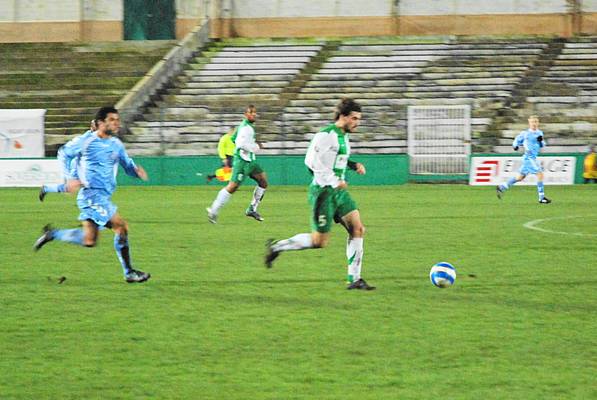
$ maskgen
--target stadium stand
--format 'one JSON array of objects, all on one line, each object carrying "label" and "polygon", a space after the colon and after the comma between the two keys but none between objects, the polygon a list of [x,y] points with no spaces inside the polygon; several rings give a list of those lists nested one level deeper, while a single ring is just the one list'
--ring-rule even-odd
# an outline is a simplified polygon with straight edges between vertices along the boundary
[{"label": "stadium stand", "polygon": [[89,122],[99,107],[109,104],[115,104],[168,50],[175,43],[171,41],[147,41],[143,42],[97,43],[90,44],[72,43],[28,43],[0,44],[0,108],[7,109],[30,108],[40,108],[47,109],[45,124],[46,155],[54,155],[58,147],[74,135],[82,133],[89,128]]},{"label": "stadium stand", "polygon": [[363,127],[353,138],[354,153],[406,153],[406,111],[408,105],[439,104],[471,104],[473,112],[473,129],[475,138],[484,135],[497,111],[504,107],[514,91],[549,46],[548,39],[458,39],[450,37],[407,42],[397,39],[362,38],[342,41],[277,43],[245,45],[240,46],[228,41],[214,43],[191,63],[173,87],[164,92],[159,100],[149,108],[142,121],[137,121],[131,128],[132,135],[127,137],[132,154],[161,154],[180,155],[213,154],[218,137],[230,127],[238,123],[243,106],[250,102],[259,106],[260,120],[257,130],[267,142],[262,154],[303,154],[312,134],[331,119],[330,111],[340,96],[351,96],[359,99],[366,109]]},{"label": "stadium stand", "polygon": [[526,119],[531,113],[541,116],[541,127],[548,136],[548,146],[545,152],[585,152],[588,143],[594,143],[597,139],[597,72],[597,37],[593,36],[570,38],[561,46],[561,51],[546,65],[545,72],[528,87],[524,101],[517,107],[511,109],[510,121],[501,132],[501,138],[495,152],[510,152],[512,139],[527,126]]},{"label": "stadium stand", "polygon": [[[405,153],[407,149],[407,106],[412,105],[470,104],[472,111],[473,152],[510,152],[511,139],[524,128],[528,114],[539,113],[552,152],[583,151],[587,143],[595,139],[596,105],[597,36],[582,36],[568,39],[532,37],[506,38],[493,37],[357,38],[339,40],[289,39],[264,40],[232,39],[211,42],[197,53],[181,74],[167,84],[142,111],[142,116],[131,124],[125,137],[129,151],[136,155],[214,155],[219,136],[240,122],[243,108],[250,103],[257,105],[259,113],[257,131],[265,145],[262,154],[303,154],[313,133],[332,119],[331,110],[341,96],[358,98],[365,108],[363,124],[353,139],[354,153]],[[89,120],[99,106],[116,103],[170,48],[174,42],[145,41],[104,44],[1,44],[0,108],[46,108],[46,151],[52,156],[60,144],[87,129]]]},{"label": "stadium stand", "polygon": [[257,131],[265,135],[269,132],[268,125],[281,110],[280,105],[285,102],[285,93],[290,92],[298,79],[302,77],[301,73],[313,60],[322,48],[321,44],[298,44],[279,42],[265,44],[239,45],[215,42],[191,62],[172,88],[166,90],[161,99],[152,106],[144,116],[144,121],[138,121],[130,128],[131,134],[127,138],[129,151],[133,154],[155,154],[178,155],[214,154],[219,137],[229,129],[239,123],[245,106],[252,102],[258,107],[259,119]]},{"label": "stadium stand", "polygon": [[286,109],[284,115],[284,126],[288,129],[287,133],[313,132],[329,119],[329,111],[340,95],[351,96],[360,99],[367,109],[360,134],[354,135],[353,146],[355,153],[406,153],[407,122],[406,112],[408,105],[424,105],[471,104],[473,119],[473,130],[477,136],[487,128],[496,109],[500,108],[527,71],[545,47],[546,43],[525,41],[509,43],[457,40],[448,39],[437,43],[387,44],[361,44],[345,43],[338,49]]}]

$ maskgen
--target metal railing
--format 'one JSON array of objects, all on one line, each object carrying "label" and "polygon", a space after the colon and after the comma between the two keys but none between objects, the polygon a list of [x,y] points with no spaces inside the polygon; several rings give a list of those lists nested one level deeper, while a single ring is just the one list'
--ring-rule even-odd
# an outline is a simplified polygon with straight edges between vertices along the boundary
[{"label": "metal railing", "polygon": [[119,111],[124,129],[138,116],[142,113],[142,109],[146,104],[150,102],[152,96],[169,81],[181,72],[184,66],[193,56],[195,51],[200,48],[209,41],[210,23],[208,19],[205,19],[172,49],[116,104],[116,107]]}]

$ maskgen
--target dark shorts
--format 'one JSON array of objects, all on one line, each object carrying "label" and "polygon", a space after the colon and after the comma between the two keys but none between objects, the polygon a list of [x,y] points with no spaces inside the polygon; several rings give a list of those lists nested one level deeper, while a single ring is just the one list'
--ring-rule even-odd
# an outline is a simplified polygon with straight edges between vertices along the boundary
[{"label": "dark shorts", "polygon": [[260,165],[253,161],[249,162],[239,157],[234,157],[233,168],[231,181],[239,184],[242,183],[247,176],[251,177],[259,174],[264,172]]}]

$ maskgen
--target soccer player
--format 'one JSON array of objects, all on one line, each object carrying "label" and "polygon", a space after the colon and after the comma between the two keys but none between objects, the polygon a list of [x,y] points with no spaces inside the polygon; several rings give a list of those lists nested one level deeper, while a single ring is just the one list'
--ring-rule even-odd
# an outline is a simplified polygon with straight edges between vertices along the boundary
[{"label": "soccer player", "polygon": [[266,267],[271,268],[274,260],[284,251],[323,248],[328,244],[332,222],[342,223],[348,233],[346,253],[348,261],[348,289],[375,290],[361,276],[363,249],[363,239],[365,230],[356,204],[348,192],[345,177],[346,169],[349,168],[362,175],[367,172],[363,164],[349,160],[350,154],[349,134],[356,130],[361,120],[361,107],[355,100],[345,98],[336,106],[335,123],[329,125],[316,134],[309,145],[305,159],[305,163],[314,176],[309,188],[308,198],[312,210],[311,219],[312,233],[301,233],[287,239],[278,241],[268,240],[265,261]]},{"label": "soccer player", "polygon": [[53,229],[46,225],[43,234],[34,244],[35,252],[49,242],[55,240],[71,243],[86,247],[94,247],[97,241],[99,230],[104,227],[110,228],[115,232],[114,247],[123,269],[125,281],[130,283],[143,282],[150,278],[150,274],[134,269],[132,264],[128,236],[128,224],[119,214],[116,207],[111,201],[111,197],[116,187],[116,176],[118,164],[124,169],[127,174],[144,180],[148,179],[146,171],[129,157],[121,141],[113,135],[120,129],[120,118],[117,110],[112,107],[101,107],[96,115],[97,131],[88,132],[78,138],[73,139],[63,146],[63,163],[67,168],[73,159],[79,158],[78,176],[83,186],[77,197],[77,204],[80,210],[79,220],[82,221],[82,228],[68,229]]},{"label": "soccer player", "polygon": [[522,164],[519,170],[519,174],[515,177],[511,178],[507,183],[496,186],[497,197],[501,199],[503,195],[510,187],[523,180],[529,174],[535,174],[537,177],[537,187],[539,203],[544,204],[551,203],[551,200],[545,197],[543,180],[544,176],[542,167],[537,160],[537,157],[541,148],[545,147],[546,143],[544,139],[544,135],[542,131],[538,129],[539,125],[539,118],[535,115],[531,115],[528,119],[529,128],[521,132],[514,140],[512,146],[516,152],[520,146],[524,146],[525,151],[522,160]]},{"label": "soccer player", "polygon": [[257,117],[256,107],[250,104],[245,110],[244,115],[244,119],[236,129],[232,137],[236,147],[234,154],[232,176],[227,186],[220,190],[216,198],[210,207],[206,208],[208,219],[210,223],[217,223],[217,219],[220,209],[227,203],[243,181],[248,176],[257,182],[250,205],[245,211],[245,215],[253,218],[259,222],[264,220],[257,210],[268,185],[266,174],[255,160],[255,153],[260,148],[255,139],[254,123]]},{"label": "soccer player", "polygon": [[[218,144],[218,154],[221,160],[222,167],[213,174],[207,176],[207,181],[208,183],[215,178],[219,178],[219,174],[218,171],[222,170],[224,177],[229,174],[232,169],[233,159],[235,149],[235,145],[232,140],[232,136],[235,130],[236,129],[231,129],[220,137]],[[228,181],[231,178],[227,177],[229,178],[224,180]]]},{"label": "soccer player", "polygon": [[[77,167],[78,159],[73,158],[66,169],[64,161],[63,147],[58,150],[58,159],[61,163],[63,170],[64,182],[60,184],[44,184],[41,188],[38,197],[42,203],[48,193],[74,193],[78,191],[81,186],[81,183],[77,174]],[[83,134],[84,135],[97,129],[95,120],[91,120],[90,129]],[[72,140],[76,140],[81,137],[78,136]]]}]

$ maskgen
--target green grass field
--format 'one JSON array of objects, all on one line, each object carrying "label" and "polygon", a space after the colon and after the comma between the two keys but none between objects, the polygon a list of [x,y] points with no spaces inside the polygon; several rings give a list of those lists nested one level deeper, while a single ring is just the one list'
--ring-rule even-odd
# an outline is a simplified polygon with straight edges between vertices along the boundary
[{"label": "green grass field", "polygon": [[[138,285],[125,284],[112,245],[112,232],[103,231],[97,248],[89,249],[52,241],[37,254],[30,249],[45,222],[61,227],[75,227],[78,213],[73,196],[51,195],[39,204],[36,189],[2,189],[0,195],[0,399],[508,399],[597,399],[597,276],[596,263],[597,215],[596,205],[597,185],[546,187],[553,204],[538,205],[534,187],[515,187],[499,202],[492,188],[474,188],[462,185],[406,185],[398,187],[351,187],[367,228],[363,276],[379,290],[368,292],[345,291],[345,232],[335,225],[329,248],[282,254],[271,271],[263,267],[264,242],[268,237],[284,238],[309,229],[305,187],[277,187],[269,189],[260,210],[266,219],[262,224],[242,216],[252,189],[244,186],[222,212],[218,225],[208,224],[204,209],[216,195],[217,187],[121,187],[113,198],[130,225],[131,251],[136,268],[153,273],[150,282]],[[459,273],[455,286],[438,290],[428,281],[429,268],[437,261],[451,261]],[[524,228],[531,220],[541,231]]]}]

